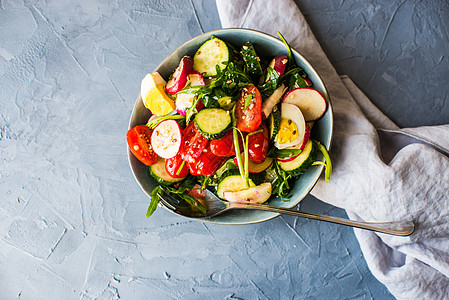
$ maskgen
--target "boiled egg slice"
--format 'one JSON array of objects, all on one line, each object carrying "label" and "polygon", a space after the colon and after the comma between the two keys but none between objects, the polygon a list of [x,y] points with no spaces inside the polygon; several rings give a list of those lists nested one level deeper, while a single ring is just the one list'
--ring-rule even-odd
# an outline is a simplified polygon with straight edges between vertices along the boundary
[{"label": "boiled egg slice", "polygon": [[297,145],[302,142],[304,138],[306,129],[306,125],[305,120],[301,111],[296,105],[286,103],[282,103],[281,108],[281,119],[278,132],[274,144],[279,149],[283,149]]}]

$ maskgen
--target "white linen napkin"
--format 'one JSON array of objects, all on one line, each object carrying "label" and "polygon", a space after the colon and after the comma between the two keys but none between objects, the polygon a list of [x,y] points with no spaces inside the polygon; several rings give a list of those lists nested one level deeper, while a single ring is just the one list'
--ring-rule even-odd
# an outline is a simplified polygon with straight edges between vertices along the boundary
[{"label": "white linen napkin", "polygon": [[241,27],[259,30],[277,37],[276,31],[280,31],[294,48],[306,57],[317,70],[328,88],[334,111],[334,135],[330,154],[333,162],[333,172],[329,184],[321,179],[312,191],[312,195],[325,202],[346,209],[349,218],[375,222],[402,220],[413,220],[417,226],[415,231],[410,237],[398,237],[355,229],[355,233],[369,267],[375,277],[386,286],[397,299],[449,299],[449,125],[400,129],[371,103],[347,76],[339,76],[324,53],[295,3],[290,0],[267,1],[259,0],[216,0],[218,11],[223,28]]}]

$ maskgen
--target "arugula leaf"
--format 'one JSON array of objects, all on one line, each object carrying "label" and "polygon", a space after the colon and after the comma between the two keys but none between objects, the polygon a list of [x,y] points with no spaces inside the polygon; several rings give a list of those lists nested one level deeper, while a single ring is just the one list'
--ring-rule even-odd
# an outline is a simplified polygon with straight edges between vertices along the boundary
[{"label": "arugula leaf", "polygon": [[291,89],[302,87],[307,87],[309,86],[305,80],[306,77],[307,79],[307,75],[306,72],[301,68],[297,67],[292,69],[287,72],[281,77],[281,81],[285,82],[287,86]]},{"label": "arugula leaf", "polygon": [[204,95],[202,99],[203,103],[205,107],[206,108],[219,108],[220,106],[215,95]]},{"label": "arugula leaf", "polygon": [[185,87],[176,93],[175,95],[182,94],[195,94],[204,86],[191,86],[191,83],[188,83]]},{"label": "arugula leaf", "polygon": [[235,62],[228,62],[226,67],[221,74],[221,79],[223,80],[222,84],[222,88],[230,94],[233,94],[234,92],[238,92],[240,88],[247,85],[252,84],[251,78],[245,71],[245,66],[243,61],[237,61]]},{"label": "arugula leaf", "polygon": [[285,80],[292,76],[296,74],[297,74],[302,77],[307,77],[307,73],[301,68],[299,67],[294,67],[283,74],[281,78],[283,82],[288,80]]},{"label": "arugula leaf", "polygon": [[197,199],[192,196],[185,194],[187,195],[182,195],[182,198],[188,203],[192,206],[197,207],[205,216],[207,213],[207,212],[203,204],[197,200]]},{"label": "arugula leaf", "polygon": [[186,124],[189,124],[193,115],[197,113],[198,112],[196,107],[197,107],[198,102],[202,99],[201,98],[200,96],[197,96],[194,100],[191,107],[186,110]]},{"label": "arugula leaf", "polygon": [[201,189],[205,189],[207,187],[208,183],[211,179],[211,177],[207,176],[205,176],[201,175],[201,179],[200,181],[201,185]]},{"label": "arugula leaf", "polygon": [[161,200],[163,194],[170,194],[174,197],[185,201],[190,205],[195,207],[200,210],[204,214],[206,214],[206,210],[203,204],[192,196],[187,193],[194,189],[198,178],[195,178],[195,176],[188,176],[185,180],[179,183],[176,187],[168,186],[164,186],[160,185],[154,188],[150,194],[151,196],[151,202],[147,212],[147,217],[151,216],[157,207],[158,202]]},{"label": "arugula leaf", "polygon": [[272,194],[278,194],[281,198],[284,202],[284,198],[288,198],[289,197],[289,193],[292,189],[291,182],[294,178],[279,167],[277,161],[274,161],[274,169],[277,175],[271,183],[272,185]]},{"label": "arugula leaf", "polygon": [[160,200],[160,194],[163,193],[162,188],[159,186],[158,186],[154,188],[150,194],[151,196],[151,201],[147,210],[146,217],[150,217],[155,211]]},{"label": "arugula leaf", "polygon": [[258,88],[264,98],[268,98],[280,84],[280,78],[279,73],[272,68],[268,66],[266,70],[269,80],[263,84],[259,85]]},{"label": "arugula leaf", "polygon": [[225,62],[226,66],[222,71],[217,64],[216,68],[217,74],[214,80],[207,85],[199,87],[197,86],[192,87],[190,86],[186,87],[178,93],[186,93],[193,94],[197,96],[193,102],[191,107],[186,110],[186,123],[189,123],[193,115],[197,113],[196,106],[199,100],[211,105],[215,105],[210,99],[210,97],[214,98],[215,91],[221,91],[218,93],[228,95],[233,97],[240,92],[241,87],[252,84],[251,78],[245,73],[243,61],[237,61],[235,62]]},{"label": "arugula leaf", "polygon": [[245,100],[245,104],[244,109],[245,110],[248,108],[251,103],[252,99],[254,99],[255,98],[253,94],[248,94]]},{"label": "arugula leaf", "polygon": [[152,130],[160,123],[165,120],[171,119],[176,120],[181,120],[185,119],[185,117],[181,115],[168,115],[170,116],[166,116],[158,117],[148,122],[146,125]]}]

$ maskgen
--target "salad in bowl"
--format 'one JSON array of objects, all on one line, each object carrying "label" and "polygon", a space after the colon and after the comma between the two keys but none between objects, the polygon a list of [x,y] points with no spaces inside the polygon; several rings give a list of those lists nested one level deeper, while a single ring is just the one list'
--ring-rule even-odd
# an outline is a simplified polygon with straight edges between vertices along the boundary
[{"label": "salad in bowl", "polygon": [[[242,29],[226,29],[202,35],[186,43],[169,56],[154,72],[146,75],[141,82],[141,91],[132,115],[129,129],[126,136],[130,155],[131,168],[140,185],[151,198],[147,216],[151,215],[156,208],[162,193],[174,194],[199,211],[204,210],[203,204],[193,196],[197,190],[208,189],[225,201],[261,203],[289,207],[296,205],[312,189],[324,167],[326,180],[330,179],[331,165],[328,153],[332,131],[332,115],[330,101],[323,83],[316,72],[305,59],[292,49],[279,32],[280,40],[259,32]],[[274,217],[276,213],[239,211],[203,220],[216,223],[235,224],[258,222]],[[267,45],[266,40],[275,46]]]}]

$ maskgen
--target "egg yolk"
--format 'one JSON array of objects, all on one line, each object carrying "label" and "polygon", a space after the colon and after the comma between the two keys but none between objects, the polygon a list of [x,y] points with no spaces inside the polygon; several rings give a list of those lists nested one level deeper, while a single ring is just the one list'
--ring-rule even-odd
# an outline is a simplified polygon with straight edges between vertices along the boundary
[{"label": "egg yolk", "polygon": [[280,145],[281,144],[289,143],[293,141],[299,136],[298,129],[296,123],[291,120],[292,119],[281,118],[280,127],[277,137],[277,141]]}]

